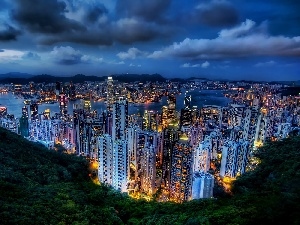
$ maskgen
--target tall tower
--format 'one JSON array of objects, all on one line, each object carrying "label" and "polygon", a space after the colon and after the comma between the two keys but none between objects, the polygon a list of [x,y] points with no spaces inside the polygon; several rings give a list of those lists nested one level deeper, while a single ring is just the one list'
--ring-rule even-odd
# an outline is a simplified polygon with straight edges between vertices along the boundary
[{"label": "tall tower", "polygon": [[186,95],[185,93],[184,104],[184,108],[192,109],[191,108],[191,95]]},{"label": "tall tower", "polygon": [[5,117],[7,114],[7,108],[3,106],[0,106],[0,118],[3,117]]},{"label": "tall tower", "polygon": [[168,118],[171,122],[174,118],[175,120],[176,114],[176,96],[173,94],[169,94],[168,97]]},{"label": "tall tower", "polygon": [[25,107],[22,107],[22,115],[19,121],[19,132],[18,132],[21,136],[26,137],[30,136],[29,135],[29,129],[28,114],[28,110],[27,106],[23,106]]},{"label": "tall tower", "polygon": [[59,97],[59,103],[60,111],[61,115],[66,115],[68,111],[67,110],[67,98],[65,94],[60,94]]},{"label": "tall tower", "polygon": [[83,105],[81,104],[74,104],[73,107],[73,118],[74,136],[76,152],[79,155],[84,155],[84,151],[83,144],[84,138],[85,120],[86,116],[84,111],[83,109]]},{"label": "tall tower", "polygon": [[100,182],[112,185],[113,169],[113,148],[111,136],[107,134],[103,134],[105,135],[98,137],[98,158],[99,164],[98,173],[98,177]]},{"label": "tall tower", "polygon": [[129,166],[128,165],[128,156],[127,145],[127,141],[123,140],[115,140],[117,141],[113,141],[113,165],[112,182],[112,186],[116,189],[126,193],[127,189],[127,182],[128,182],[127,178]]},{"label": "tall tower", "polygon": [[106,98],[107,109],[108,111],[112,111],[113,105],[115,101],[114,90],[113,83],[113,79],[112,77],[108,77],[107,80],[107,100]]},{"label": "tall tower", "polygon": [[32,121],[37,120],[38,120],[38,104],[36,103],[32,103],[30,106],[30,114],[31,112],[30,116],[31,114],[30,118]]},{"label": "tall tower", "polygon": [[56,82],[55,89],[55,91],[56,99],[59,100],[59,96],[62,92],[62,90],[61,86],[62,86],[60,82]]},{"label": "tall tower", "polygon": [[192,149],[188,142],[188,138],[184,132],[180,139],[175,145],[173,149],[172,158],[171,176],[170,181],[170,195],[171,199],[177,202],[182,202],[188,200],[191,195],[192,181],[193,152]]},{"label": "tall tower", "polygon": [[163,134],[163,143],[162,166],[162,170],[163,176],[162,174],[164,185],[165,187],[169,187],[170,183],[170,172],[172,167],[171,163],[172,158],[173,148],[177,140],[178,141],[179,140],[179,136],[178,127],[172,126],[167,127],[169,128],[164,129]]}]

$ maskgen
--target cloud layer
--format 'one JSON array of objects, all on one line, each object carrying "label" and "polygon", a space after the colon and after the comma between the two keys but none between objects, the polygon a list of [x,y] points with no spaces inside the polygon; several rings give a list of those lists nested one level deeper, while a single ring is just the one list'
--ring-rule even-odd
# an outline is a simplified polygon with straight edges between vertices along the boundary
[{"label": "cloud layer", "polygon": [[5,24],[4,26],[0,27],[0,41],[10,41],[17,40],[17,36],[18,36],[22,33],[13,27],[9,25]]},{"label": "cloud layer", "polygon": [[207,1],[201,3],[196,6],[191,15],[193,21],[199,23],[210,26],[224,26],[233,25],[237,23],[239,19],[239,16],[237,11],[233,5],[229,2],[224,0],[212,0],[212,1],[205,2]]},{"label": "cloud layer", "polygon": [[247,20],[235,28],[221,30],[218,37],[214,39],[193,39],[187,38],[178,43],[176,42],[169,46],[161,50],[153,52],[149,57],[153,58],[176,57],[180,58],[201,59],[216,59],[233,58],[257,56],[300,56],[300,36],[290,38],[282,36],[269,36],[264,29],[261,28],[264,26],[257,26],[255,22],[250,20]]}]

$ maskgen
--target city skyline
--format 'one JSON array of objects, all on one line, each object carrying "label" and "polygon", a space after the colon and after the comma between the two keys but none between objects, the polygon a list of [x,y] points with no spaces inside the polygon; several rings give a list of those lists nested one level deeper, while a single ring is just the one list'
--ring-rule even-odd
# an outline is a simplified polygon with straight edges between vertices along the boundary
[{"label": "city skyline", "polygon": [[296,0],[264,2],[259,1],[243,2],[232,0],[192,1],[183,4],[177,0],[144,1],[122,0],[107,1],[57,0],[45,1],[17,0],[11,1],[5,0],[0,3],[0,63],[1,67],[0,74],[11,72],[23,72],[35,75],[48,73],[52,75],[69,76],[79,73],[87,75],[105,76],[121,73],[149,74],[158,73],[166,77],[189,77],[193,76],[217,79],[239,79],[272,81],[293,80],[299,80],[300,66],[298,62],[300,54],[300,30],[299,17],[300,3]]},{"label": "city skyline", "polygon": [[[188,81],[181,83],[169,81],[165,82],[120,82],[109,76],[105,81],[74,83],[70,82],[40,83],[30,82],[24,85],[18,84],[4,84],[0,86],[1,99],[0,116],[0,126],[18,134],[31,141],[37,142],[53,150],[64,149],[65,152],[85,157],[93,168],[90,175],[96,183],[105,183],[117,190],[128,193],[131,197],[149,200],[181,202],[202,198],[214,198],[215,185],[222,187],[226,193],[231,193],[231,185],[237,177],[255,168],[260,162],[255,157],[258,148],[270,142],[278,141],[299,134],[300,120],[299,109],[300,101],[299,88],[280,84],[268,83],[238,82],[198,81]],[[22,117],[10,113],[9,108],[15,106]],[[96,107],[96,102],[102,102],[105,108]],[[141,105],[150,106],[141,111],[137,107]],[[216,98],[220,100],[223,95],[222,101],[215,102]]]}]

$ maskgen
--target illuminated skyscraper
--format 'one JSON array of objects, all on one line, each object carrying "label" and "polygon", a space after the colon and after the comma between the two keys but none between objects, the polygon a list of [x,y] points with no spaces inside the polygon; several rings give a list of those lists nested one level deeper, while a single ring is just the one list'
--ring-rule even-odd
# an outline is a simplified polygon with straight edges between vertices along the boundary
[{"label": "illuminated skyscraper", "polygon": [[201,110],[201,120],[205,127],[205,130],[208,131],[212,131],[216,128],[219,128],[221,125],[221,107],[214,105],[205,105]]},{"label": "illuminated skyscraper", "polygon": [[55,91],[55,93],[58,100],[60,94],[62,93],[62,86],[61,82],[56,82]]},{"label": "illuminated skyscraper", "polygon": [[7,108],[3,106],[0,106],[0,118],[3,117],[5,117],[7,114]]},{"label": "illuminated skyscraper", "polygon": [[84,100],[84,110],[88,113],[90,113],[91,109],[91,101],[89,100]]},{"label": "illuminated skyscraper", "polygon": [[23,106],[22,109],[22,116],[24,116],[28,118],[28,114],[29,116],[28,111],[28,107],[27,106]]},{"label": "illuminated skyscraper", "polygon": [[84,155],[84,146],[83,148],[84,138],[85,120],[86,116],[84,111],[83,109],[83,105],[81,104],[74,104],[73,107],[73,120],[74,134],[76,153],[79,155]]},{"label": "illuminated skyscraper", "polygon": [[245,109],[246,109],[245,105],[233,104],[230,105],[229,114],[229,122],[228,120],[230,127],[232,127],[241,126],[244,113]]},{"label": "illuminated skyscraper", "polygon": [[45,120],[46,119],[50,119],[51,118],[50,115],[51,117],[50,113],[50,109],[46,109],[43,114]]},{"label": "illuminated skyscraper", "polygon": [[182,202],[188,200],[191,194],[192,182],[192,178],[193,168],[192,170],[193,154],[192,148],[188,142],[188,137],[184,134],[183,134],[173,148],[172,157],[171,177],[170,180],[170,196],[171,200],[178,202]]},{"label": "illuminated skyscraper", "polygon": [[30,106],[30,117],[31,121],[38,120],[38,104],[36,103],[32,103]]},{"label": "illuminated skyscraper", "polygon": [[159,126],[159,118],[158,114],[151,110],[152,111],[145,110],[143,118],[143,128],[144,130],[148,130],[157,131]]},{"label": "illuminated skyscraper", "polygon": [[75,86],[72,82],[71,80],[70,85],[70,92],[69,97],[70,95],[70,100],[75,100],[76,98],[76,91]]},{"label": "illuminated skyscraper", "polygon": [[184,104],[184,108],[189,108],[190,110],[191,106],[191,95],[186,95],[185,93]]},{"label": "illuminated skyscraper", "polygon": [[114,188],[123,192],[127,192],[127,187],[128,179],[127,179],[129,171],[128,160],[127,141],[118,139],[120,140],[113,141],[113,170],[112,181],[112,185]]},{"label": "illuminated skyscraper", "polygon": [[108,77],[107,80],[107,91],[106,89],[107,93],[107,100],[106,98],[107,109],[108,111],[112,111],[114,102],[115,102],[114,88],[113,83],[113,79],[112,77]]},{"label": "illuminated skyscraper", "polygon": [[171,163],[172,158],[173,148],[177,140],[178,142],[179,138],[179,134],[178,127],[170,126],[168,128],[164,129],[163,134],[163,153],[162,166],[162,170],[163,176],[164,186],[169,187],[170,183],[170,173],[172,165],[172,161]]},{"label": "illuminated skyscraper", "polygon": [[162,112],[161,119],[162,127],[165,128],[168,126],[168,108],[165,106],[162,107]]},{"label": "illuminated skyscraper", "polygon": [[176,96],[173,94],[169,94],[168,97],[168,120],[171,121],[175,119],[176,117]]},{"label": "illuminated skyscraper", "polygon": [[191,199],[209,198],[213,197],[214,178],[212,174],[201,172],[196,172],[193,174],[193,178],[192,191]]},{"label": "illuminated skyscraper", "polygon": [[249,159],[250,150],[248,141],[237,142],[231,141],[226,141],[223,146],[220,173],[221,178],[222,177],[227,177],[234,178],[238,175],[240,175],[244,173],[246,168],[247,163]]},{"label": "illuminated skyscraper", "polygon": [[194,172],[199,171],[207,172],[209,170],[210,166],[210,156],[209,158],[210,150],[211,147],[209,142],[208,144],[208,141],[202,141],[204,142],[200,142],[198,146],[196,147],[194,151],[193,170]]},{"label": "illuminated skyscraper", "polygon": [[67,115],[68,111],[67,110],[67,98],[65,94],[60,94],[59,97],[59,103],[60,111],[61,115]]},{"label": "illuminated skyscraper", "polygon": [[105,183],[111,185],[112,185],[113,169],[113,150],[112,139],[110,135],[106,134],[102,136],[98,137],[98,163],[99,161],[98,176],[99,180],[101,183]]},{"label": "illuminated skyscraper", "polygon": [[127,100],[124,100],[120,98],[117,102],[113,104],[113,111],[112,115],[113,119],[112,133],[112,137],[113,141],[118,140],[116,139],[125,140],[126,138],[125,133],[128,126],[128,104]]},{"label": "illuminated skyscraper", "polygon": [[29,135],[29,127],[28,114],[28,110],[27,106],[23,106],[25,107],[22,107],[22,115],[20,119],[19,120],[19,132],[18,132],[21,136],[26,137],[30,136]]},{"label": "illuminated skyscraper", "polygon": [[180,127],[184,127],[191,126],[193,121],[193,112],[191,108],[191,96],[189,95],[185,95],[184,102],[184,107],[185,108],[181,109],[180,120]]}]

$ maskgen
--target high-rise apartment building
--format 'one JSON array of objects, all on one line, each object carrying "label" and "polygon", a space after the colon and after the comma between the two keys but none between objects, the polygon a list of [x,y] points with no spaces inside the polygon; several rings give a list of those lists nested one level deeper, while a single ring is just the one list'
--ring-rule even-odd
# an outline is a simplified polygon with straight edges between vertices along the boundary
[{"label": "high-rise apartment building", "polygon": [[128,104],[127,100],[124,100],[121,98],[113,104],[112,121],[112,139],[115,140],[125,140],[126,138],[126,130],[128,126]]},{"label": "high-rise apartment building", "polygon": [[192,190],[191,199],[212,198],[210,197],[213,197],[214,179],[213,175],[203,172],[195,172],[193,175],[192,186]]}]

